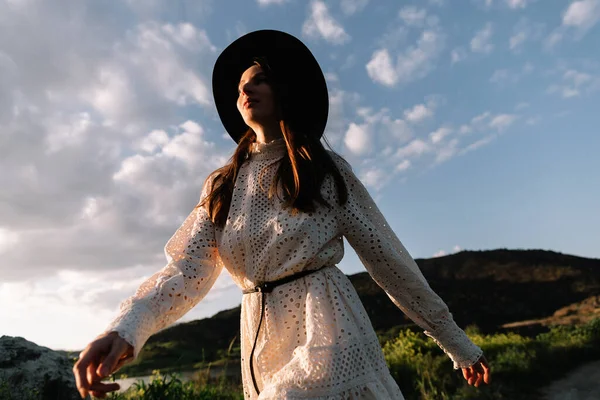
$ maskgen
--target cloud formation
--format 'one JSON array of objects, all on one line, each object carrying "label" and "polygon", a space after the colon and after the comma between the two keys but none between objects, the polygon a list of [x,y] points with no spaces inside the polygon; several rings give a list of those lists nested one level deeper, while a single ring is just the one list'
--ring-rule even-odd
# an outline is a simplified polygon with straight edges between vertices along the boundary
[{"label": "cloud formation", "polygon": [[408,29],[417,29],[421,32],[415,44],[408,46],[404,51],[394,51],[387,47],[380,48],[374,52],[366,66],[367,73],[374,82],[390,87],[415,81],[428,75],[435,67],[435,62],[444,47],[444,41],[445,37],[438,23],[437,16],[428,16],[425,10],[412,7],[406,7],[400,10],[399,17]]},{"label": "cloud formation", "polygon": [[488,54],[492,52],[494,45],[490,42],[493,31],[492,25],[489,21],[481,30],[477,32],[470,42],[470,47],[472,52],[479,53],[483,53]]},{"label": "cloud formation", "polygon": [[344,29],[343,26],[330,15],[328,7],[323,1],[313,0],[309,6],[309,15],[302,28],[302,33],[309,38],[314,38],[323,39],[332,44],[341,45],[347,42],[351,39]]}]

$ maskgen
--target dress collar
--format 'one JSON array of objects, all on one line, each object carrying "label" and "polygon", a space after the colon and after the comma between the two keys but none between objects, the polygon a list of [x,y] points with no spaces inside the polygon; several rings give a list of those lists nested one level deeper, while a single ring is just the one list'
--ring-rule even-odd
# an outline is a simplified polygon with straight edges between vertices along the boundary
[{"label": "dress collar", "polygon": [[281,157],[286,154],[287,148],[284,138],[280,138],[266,143],[260,143],[256,142],[251,144],[250,149],[250,154],[252,159],[267,159]]}]

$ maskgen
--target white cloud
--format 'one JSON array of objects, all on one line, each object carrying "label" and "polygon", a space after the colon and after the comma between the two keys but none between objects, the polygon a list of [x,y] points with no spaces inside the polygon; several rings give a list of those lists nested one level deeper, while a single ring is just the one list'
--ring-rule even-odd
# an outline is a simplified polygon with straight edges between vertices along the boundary
[{"label": "white cloud", "polygon": [[562,22],[564,26],[570,27],[574,27],[581,30],[586,31],[593,27],[600,19],[600,0],[582,0],[580,1],[575,1],[570,4],[563,16]]},{"label": "white cloud", "polygon": [[4,228],[0,228],[0,254],[9,249],[18,243],[19,239],[18,233],[9,230]]},{"label": "white cloud", "polygon": [[343,12],[347,15],[352,15],[357,13],[363,10],[367,5],[369,1],[370,0],[341,0],[340,6]]},{"label": "white cloud", "polygon": [[359,107],[356,111],[357,116],[364,121],[361,123],[351,122],[345,134],[344,143],[349,150],[354,154],[359,155],[365,155],[370,153],[376,149],[383,149],[389,146],[397,146],[405,143],[412,138],[413,134],[411,128],[404,120],[392,117],[386,107],[376,112],[369,108]]},{"label": "white cloud", "polygon": [[508,70],[505,69],[495,70],[494,72],[490,79],[490,82],[495,83],[501,83],[507,80],[508,80],[509,76]]},{"label": "white cloud", "polygon": [[522,70],[522,74],[528,74],[534,71],[535,68],[533,64],[529,62],[527,62],[523,65]]},{"label": "white cloud", "polygon": [[458,131],[460,135],[465,135],[473,132],[473,128],[471,126],[464,124],[462,125],[461,125]]},{"label": "white cloud", "polygon": [[531,63],[527,62],[523,66],[520,70],[516,71],[510,71],[506,69],[501,69],[495,70],[490,78],[490,82],[496,84],[501,84],[510,83],[514,84],[518,82],[525,76],[531,73],[534,69],[534,67]]},{"label": "white cloud", "polygon": [[493,49],[493,45],[490,41],[493,31],[492,24],[488,22],[483,29],[477,32],[470,42],[470,47],[473,52],[480,53],[490,53]]},{"label": "white cloud", "polygon": [[433,116],[433,108],[425,104],[417,104],[412,108],[404,111],[404,115],[407,121],[414,123],[418,123],[424,120]]},{"label": "white cloud", "polygon": [[590,82],[593,78],[590,74],[584,73],[572,69],[566,71],[563,76],[565,80],[572,82],[575,87],[579,87]]},{"label": "white cloud", "polygon": [[580,39],[586,35],[586,33],[600,21],[600,0],[582,0],[578,1],[573,1],[566,9],[563,14],[561,26],[557,27],[546,39],[544,44],[545,50],[550,50],[566,37],[572,36],[576,40]]},{"label": "white cloud", "polygon": [[471,121],[472,125],[477,126],[478,126],[490,118],[491,114],[489,111],[487,111],[485,112],[474,117],[473,117]]},{"label": "white cloud", "polygon": [[281,5],[287,2],[287,0],[256,0],[260,7],[261,6],[263,7],[271,5]]},{"label": "white cloud", "polygon": [[433,144],[437,144],[444,140],[447,136],[451,134],[453,131],[451,128],[447,127],[442,127],[431,133],[430,132],[429,137],[430,139]]},{"label": "white cloud", "polygon": [[432,150],[429,144],[420,139],[413,139],[409,144],[398,149],[395,154],[395,157],[401,160],[409,158],[416,158]]},{"label": "white cloud", "polygon": [[473,4],[474,3],[480,8],[487,10],[491,9],[491,8],[493,4],[493,0],[472,0]]},{"label": "white cloud", "polygon": [[[11,336],[21,336],[40,345],[57,350],[81,350],[91,340],[104,330],[109,321],[117,315],[119,303],[133,294],[139,285],[155,271],[141,266],[119,271],[119,275],[112,275],[108,280],[105,273],[93,273],[77,271],[60,271],[52,278],[38,278],[29,282],[8,282],[0,283],[0,304],[7,304],[11,307],[0,307],[0,318],[3,328],[3,334]],[[182,322],[211,316],[215,310],[226,307],[235,307],[240,303],[239,288],[233,284],[229,274],[222,274],[217,280],[212,289],[203,301],[204,306],[195,308],[179,321]]]},{"label": "white cloud", "polygon": [[68,121],[57,120],[53,123],[56,124],[56,128],[49,132],[45,138],[46,150],[47,153],[54,153],[66,148],[79,146],[86,140],[86,136],[90,134],[93,126],[89,113],[84,112],[70,116]]},{"label": "white cloud", "polygon": [[[495,115],[488,111],[486,111],[472,118],[470,123],[461,125],[459,132],[462,136],[468,134],[475,132],[489,132],[491,129],[499,132],[503,131],[509,127],[518,119],[518,115],[505,113]],[[488,142],[485,138],[484,141],[475,147],[488,143]]]},{"label": "white cloud", "polygon": [[477,150],[478,149],[486,145],[495,139],[496,135],[492,134],[480,139],[464,148],[461,152],[461,156],[471,151]]},{"label": "white cloud", "polygon": [[515,50],[523,45],[527,38],[527,33],[523,31],[519,31],[509,38],[509,47],[511,50]]},{"label": "white cloud", "polygon": [[544,42],[544,46],[546,49],[550,49],[554,47],[556,45],[562,40],[564,35],[563,31],[559,30],[556,30],[550,34],[546,39]]},{"label": "white cloud", "polygon": [[109,120],[119,120],[126,117],[131,110],[129,105],[135,103],[135,91],[132,90],[131,83],[125,70],[115,65],[105,65],[98,68],[97,80],[88,87],[81,95],[83,99],[88,101],[93,108]]},{"label": "white cloud", "polygon": [[352,152],[357,155],[362,155],[368,153],[372,150],[372,134],[368,130],[368,124],[364,124],[360,125],[353,123],[351,123],[345,135],[344,142],[347,148]]},{"label": "white cloud", "polygon": [[400,119],[394,119],[384,114],[379,122],[382,131],[386,137],[390,137],[394,138],[396,143],[403,143],[410,139],[413,135],[410,127],[404,120]]},{"label": "white cloud", "polygon": [[323,1],[313,0],[310,5],[310,15],[304,23],[302,29],[304,35],[311,38],[322,38],[330,43],[337,45],[340,45],[350,41],[350,37],[345,31],[342,25],[331,16],[326,5]]},{"label": "white cloud", "polygon": [[514,9],[524,9],[530,1],[526,0],[506,0],[506,4],[507,4],[509,8]]},{"label": "white cloud", "polygon": [[396,166],[395,171],[398,172],[405,171],[410,168],[412,164],[411,164],[410,160],[404,159]]},{"label": "white cloud", "polygon": [[[127,49],[124,55],[145,74],[149,84],[158,92],[170,101],[182,106],[194,103],[207,106],[212,104],[212,95],[204,79],[190,66],[185,61],[186,52],[190,52],[195,57],[204,57],[208,54],[214,54],[217,50],[209,41],[204,31],[197,30],[190,24],[182,24],[175,26],[169,24],[161,26],[153,23],[149,23],[139,26],[132,39],[133,49]],[[173,42],[182,46],[182,50],[179,54],[172,44]]]},{"label": "white cloud", "polygon": [[[380,48],[374,52],[366,66],[367,71],[372,80],[383,85],[391,87],[401,84],[415,81],[424,77],[434,69],[435,60],[439,55],[444,45],[445,38],[436,16],[426,14],[425,10],[420,10],[413,7],[402,8],[397,19],[405,24],[400,23],[395,27],[387,31],[379,41]],[[417,29],[421,32],[415,44],[399,48],[398,43],[413,29]]]},{"label": "white cloud", "polygon": [[439,251],[433,254],[432,257],[435,258],[442,257],[447,255],[446,251],[442,250],[439,250]]},{"label": "white cloud", "polygon": [[169,142],[169,137],[167,133],[163,130],[154,130],[140,140],[139,148],[144,151],[149,153],[153,153],[157,149],[161,148]]},{"label": "white cloud", "polygon": [[356,93],[349,92],[339,89],[339,83],[331,81],[329,85],[329,113],[325,136],[332,146],[342,146],[347,128],[354,117],[355,111],[359,104],[360,96]]},{"label": "white cloud", "polygon": [[414,6],[407,6],[402,8],[399,12],[399,17],[403,20],[406,25],[413,26],[422,26],[425,22],[427,15],[427,11],[424,9],[419,9]]},{"label": "white cloud", "polygon": [[373,187],[377,190],[383,188],[390,178],[390,174],[386,171],[382,169],[378,168],[371,168],[361,173],[360,176],[361,181],[367,186]]},{"label": "white cloud", "polygon": [[439,147],[436,148],[436,155],[434,163],[437,165],[447,161],[459,153],[458,142],[459,144],[459,138],[454,138],[445,142],[441,142]]},{"label": "white cloud", "polygon": [[394,65],[390,54],[387,49],[380,49],[373,53],[371,59],[367,65],[366,68],[371,79],[386,86],[395,86],[399,79],[398,74]]},{"label": "white cloud", "polygon": [[[0,282],[50,278],[62,270],[99,271],[103,274],[138,265],[151,270],[165,261],[161,251],[165,242],[178,226],[177,222],[196,204],[203,178],[226,160],[223,149],[218,148],[207,135],[203,135],[190,123],[176,127],[186,120],[182,105],[197,105],[212,109],[212,96],[204,83],[212,68],[209,61],[216,53],[205,32],[190,24],[160,24],[113,17],[131,11],[124,1],[99,10],[79,1],[69,0],[58,6],[43,2],[20,3],[20,12],[8,11],[0,4],[0,32],[9,26],[20,38],[0,34],[0,102],[1,148],[10,150],[0,158],[0,182],[3,199],[0,203],[0,219],[2,223],[2,260],[0,264]],[[34,242],[42,258],[27,249]],[[131,180],[132,175],[143,179]]]},{"label": "white cloud", "polygon": [[451,53],[451,63],[454,64],[464,60],[467,56],[467,52],[464,48],[460,47],[453,49]]},{"label": "white cloud", "polygon": [[501,114],[492,118],[489,124],[489,127],[496,130],[501,131],[507,128],[514,123],[518,116],[511,114]]},{"label": "white cloud", "polygon": [[592,75],[592,74],[571,69],[567,69],[563,74],[561,83],[551,85],[547,90],[548,93],[560,93],[563,98],[570,98],[579,96],[585,93],[590,93],[600,89],[600,77]]},{"label": "white cloud", "polygon": [[374,52],[370,60],[366,66],[367,71],[372,80],[386,86],[392,87],[400,83],[407,83],[425,77],[434,67],[434,61],[437,57],[442,49],[444,40],[442,34],[436,30],[427,29],[422,32],[415,46],[411,46],[402,53],[398,54],[394,61],[388,49],[381,49]]}]

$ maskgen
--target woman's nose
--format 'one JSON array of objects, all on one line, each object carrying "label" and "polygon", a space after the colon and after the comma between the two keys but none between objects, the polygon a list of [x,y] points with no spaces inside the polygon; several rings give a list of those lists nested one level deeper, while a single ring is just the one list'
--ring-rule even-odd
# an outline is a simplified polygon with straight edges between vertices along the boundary
[{"label": "woman's nose", "polygon": [[249,82],[248,82],[242,85],[242,93],[246,95],[248,95],[253,92],[251,91],[253,90]]}]

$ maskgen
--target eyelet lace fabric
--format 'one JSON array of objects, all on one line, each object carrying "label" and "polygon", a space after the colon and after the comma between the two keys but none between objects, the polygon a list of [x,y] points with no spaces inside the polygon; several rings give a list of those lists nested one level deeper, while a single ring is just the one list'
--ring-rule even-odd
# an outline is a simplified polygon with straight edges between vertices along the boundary
[{"label": "eyelet lace fabric", "polygon": [[[223,229],[214,226],[203,208],[193,210],[165,246],[167,265],[145,281],[133,295],[121,304],[119,313],[104,332],[115,331],[133,346],[134,354],[128,363],[138,357],[140,350],[152,334],[173,324],[206,296],[224,267],[241,290],[253,288],[258,282],[273,281],[303,270],[315,270],[324,265],[328,267],[278,287],[266,297],[265,311],[254,354],[255,376],[261,393],[257,396],[252,382],[248,361],[259,320],[262,293],[245,294],[242,299],[240,333],[243,389],[245,398],[253,400],[309,399],[330,400],[403,399],[401,391],[389,372],[377,337],[366,312],[350,280],[337,266],[344,256],[343,236],[347,239],[376,283],[385,290],[392,302],[421,327],[453,361],[455,369],[471,366],[483,353],[455,323],[445,303],[432,290],[414,261],[390,227],[366,189],[346,162],[334,153],[330,152],[348,187],[348,203],[339,207],[333,179],[328,175],[321,189],[323,196],[334,208],[319,207],[314,213],[301,213],[294,216],[281,207],[281,201],[275,196],[269,199],[267,193],[279,161],[286,153],[285,143],[281,139],[264,144],[253,145],[250,157],[241,167],[235,186],[227,222]],[[201,199],[207,195],[209,176],[202,191]]]}]

